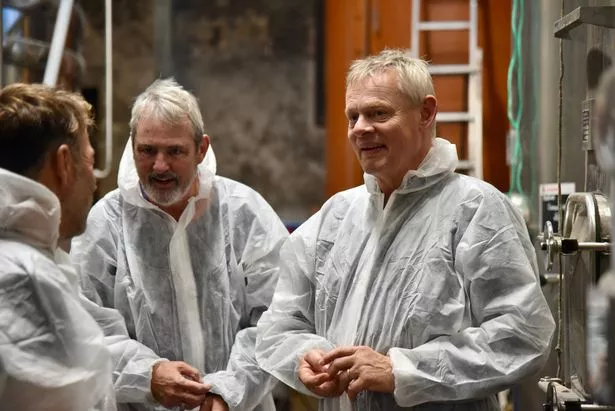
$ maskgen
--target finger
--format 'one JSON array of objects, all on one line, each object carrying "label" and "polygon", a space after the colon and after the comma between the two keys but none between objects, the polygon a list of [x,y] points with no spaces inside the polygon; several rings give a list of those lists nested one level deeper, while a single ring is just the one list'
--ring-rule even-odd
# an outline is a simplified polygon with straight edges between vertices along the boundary
[{"label": "finger", "polygon": [[309,387],[315,387],[320,385],[330,380],[329,374],[323,373],[314,374],[312,373],[300,373],[299,377],[303,384]]},{"label": "finger", "polygon": [[341,346],[343,347],[338,347],[327,353],[323,356],[322,360],[322,364],[327,364],[338,358],[350,356],[355,353],[358,347],[354,346]]},{"label": "finger", "polygon": [[366,389],[365,382],[362,378],[358,378],[352,381],[351,381],[347,389],[347,393],[351,401],[355,400],[358,394]]},{"label": "finger", "polygon": [[351,368],[355,365],[355,357],[351,356],[347,356],[349,357],[344,357],[338,358],[334,360],[330,363],[328,367],[327,372],[330,376],[334,376],[341,372],[341,371],[345,371]]},{"label": "finger", "polygon": [[353,379],[351,375],[350,376],[351,372],[347,371],[346,372],[342,372],[338,374],[339,384],[343,389],[345,391]]},{"label": "finger", "polygon": [[322,371],[322,365],[321,363],[324,353],[316,350],[311,350],[304,355],[303,359],[309,364],[312,369],[318,371]]},{"label": "finger", "polygon": [[159,401],[164,407],[169,408],[177,407],[182,405],[182,399],[175,393],[171,393],[167,394],[160,400]]},{"label": "finger", "polygon": [[213,399],[213,398],[209,396],[210,397],[206,397],[201,406],[199,410],[200,411],[212,411]]},{"label": "finger", "polygon": [[209,385],[193,381],[189,379],[184,379],[178,383],[179,389],[184,392],[194,395],[204,395],[208,393],[212,386]]},{"label": "finger", "polygon": [[229,409],[226,403],[222,400],[214,401],[214,402],[212,406],[212,411],[228,411]]},{"label": "finger", "polygon": [[324,383],[315,387],[310,387],[310,391],[311,391],[317,395],[323,397],[329,397],[333,396],[336,389],[335,385],[332,381],[328,381]]},{"label": "finger", "polygon": [[188,376],[193,380],[196,381],[200,381],[201,378],[199,370],[195,368],[184,362],[178,362],[176,367],[179,372],[183,375]]},{"label": "finger", "polygon": [[202,404],[206,399],[206,395],[195,395],[188,393],[183,393],[177,396],[180,401],[180,403],[184,404],[186,409],[192,409]]}]

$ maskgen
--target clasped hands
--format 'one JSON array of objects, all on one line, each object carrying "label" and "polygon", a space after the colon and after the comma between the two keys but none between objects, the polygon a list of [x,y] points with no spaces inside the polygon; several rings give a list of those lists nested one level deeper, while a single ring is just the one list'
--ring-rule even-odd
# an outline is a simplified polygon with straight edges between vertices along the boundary
[{"label": "clasped hands", "polygon": [[228,407],[224,400],[219,396],[210,393],[210,386],[202,382],[199,371],[182,361],[163,361],[155,364],[152,370],[151,391],[155,400],[165,407],[170,408],[179,406],[183,409],[191,409],[200,406],[199,411],[228,411]]},{"label": "clasped hands", "polygon": [[352,402],[361,391],[372,391],[386,393],[393,393],[395,387],[391,361],[388,356],[381,354],[366,346],[349,346],[345,347],[339,347],[327,353],[321,350],[311,350],[304,355],[299,363],[298,378],[311,392],[321,397],[334,397],[341,396],[345,391]]}]

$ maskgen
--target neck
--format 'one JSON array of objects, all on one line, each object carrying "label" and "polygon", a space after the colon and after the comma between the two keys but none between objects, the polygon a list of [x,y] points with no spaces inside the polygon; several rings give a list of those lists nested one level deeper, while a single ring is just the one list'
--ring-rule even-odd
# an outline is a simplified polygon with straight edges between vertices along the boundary
[{"label": "neck", "polygon": [[380,189],[384,195],[384,205],[385,207],[391,195],[400,185],[403,178],[388,179],[378,178],[377,176],[378,185]]},{"label": "neck", "polygon": [[71,243],[71,238],[60,238],[58,241],[58,247],[60,248],[67,253],[71,252],[70,251]]},{"label": "neck", "polygon": [[390,197],[393,192],[400,187],[407,173],[412,170],[417,170],[420,166],[427,155],[431,147],[431,144],[427,145],[426,144],[418,155],[416,160],[412,166],[407,170],[403,174],[394,176],[376,176],[377,181],[380,189],[385,196],[384,204],[386,204]]},{"label": "neck", "polygon": [[403,179],[403,175],[402,177],[390,178],[377,177],[378,185],[380,189],[384,194],[386,199],[400,186]]},{"label": "neck", "polygon": [[51,165],[51,161],[48,157],[44,166],[39,172],[37,176],[32,179],[46,187],[56,195],[61,205],[61,215],[58,230],[58,234],[59,236],[57,246],[68,253],[70,249],[70,245],[73,234],[69,224],[70,218],[65,214],[66,212],[62,206],[63,200],[63,196],[60,188],[61,184]]}]

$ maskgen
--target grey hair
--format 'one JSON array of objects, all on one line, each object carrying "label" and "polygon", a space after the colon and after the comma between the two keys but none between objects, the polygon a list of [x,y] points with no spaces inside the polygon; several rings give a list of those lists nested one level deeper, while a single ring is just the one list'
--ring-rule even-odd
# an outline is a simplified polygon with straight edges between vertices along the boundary
[{"label": "grey hair", "polygon": [[136,128],[140,120],[145,117],[155,119],[168,124],[177,124],[182,122],[187,118],[190,122],[193,130],[195,143],[198,147],[202,141],[202,137],[205,133],[205,127],[196,97],[188,91],[183,88],[173,77],[163,79],[157,79],[144,91],[136,98],[132,108],[130,123],[130,135],[133,139],[133,144],[136,133]]},{"label": "grey hair", "polygon": [[412,106],[420,106],[426,96],[435,94],[432,78],[429,72],[428,64],[425,60],[411,57],[407,51],[399,49],[386,49],[378,54],[354,61],[350,67],[346,79],[346,87],[366,79],[380,73],[390,70],[397,74],[399,89],[408,99]]}]

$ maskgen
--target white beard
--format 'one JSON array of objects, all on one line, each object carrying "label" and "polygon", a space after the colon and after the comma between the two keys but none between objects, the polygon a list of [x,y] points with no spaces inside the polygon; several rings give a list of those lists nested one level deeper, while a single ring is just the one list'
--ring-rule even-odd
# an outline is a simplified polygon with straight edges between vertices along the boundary
[{"label": "white beard", "polygon": [[188,193],[198,175],[198,171],[197,168],[189,182],[184,186],[178,186],[172,189],[158,189],[152,184],[151,184],[149,179],[142,187],[144,192],[151,201],[161,206],[170,206],[178,202]]}]

